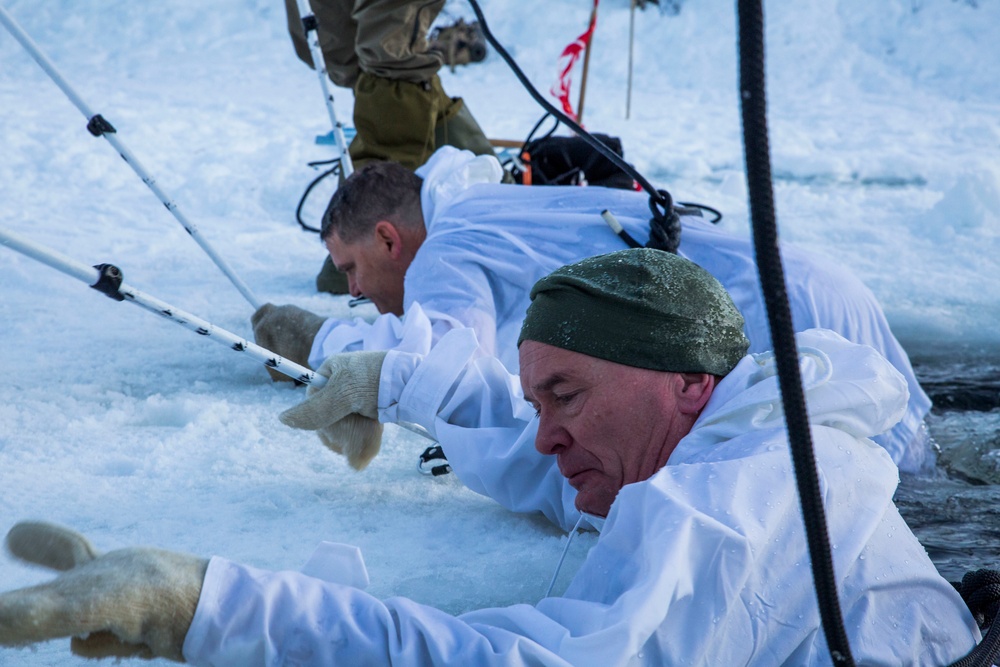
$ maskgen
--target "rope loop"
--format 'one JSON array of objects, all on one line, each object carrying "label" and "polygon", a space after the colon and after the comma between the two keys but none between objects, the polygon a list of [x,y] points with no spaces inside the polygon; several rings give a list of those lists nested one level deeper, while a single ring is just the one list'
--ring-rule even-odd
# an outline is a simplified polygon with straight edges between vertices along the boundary
[{"label": "rope loop", "polygon": [[667,191],[662,189],[656,191],[656,196],[650,195],[649,205],[652,216],[650,220],[650,235],[647,247],[657,249],[676,254],[680,242],[681,228],[680,220],[673,205],[672,197]]},{"label": "rope loop", "polygon": [[967,572],[960,583],[954,585],[968,606],[980,628],[984,629],[991,626],[1000,608],[1000,571],[984,569]]}]

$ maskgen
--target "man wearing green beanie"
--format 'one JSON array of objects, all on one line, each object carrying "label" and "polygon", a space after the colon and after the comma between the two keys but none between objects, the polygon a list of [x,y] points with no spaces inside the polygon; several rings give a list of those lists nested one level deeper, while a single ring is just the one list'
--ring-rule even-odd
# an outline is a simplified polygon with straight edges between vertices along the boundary
[{"label": "man wearing green beanie", "polygon": [[[19,523],[7,536],[8,551],[20,559],[67,571],[48,584],[0,595],[0,644],[24,644],[73,635],[73,649],[85,655],[156,655],[200,665],[575,665],[814,665],[830,663],[811,581],[810,562],[788,448],[772,354],[743,356],[742,318],[719,283],[687,259],[641,248],[598,256],[558,270],[537,283],[521,336],[521,385],[494,359],[481,354],[472,329],[453,329],[426,356],[398,351],[334,355],[320,368],[331,380],[281,419],[292,426],[324,430],[350,420],[419,423],[439,440],[462,483],[516,511],[541,512],[568,531],[587,523],[601,532],[567,587],[510,607],[478,609],[455,615],[401,597],[377,598],[357,589],[369,579],[356,556],[322,572],[267,572],[214,556],[211,560],[144,548],[100,554],[82,535],[49,524]],[[868,439],[897,421],[906,406],[906,382],[879,353],[825,330],[808,330],[797,339],[839,597],[854,658],[859,664],[950,665],[981,639],[976,623],[957,591],[937,571],[892,504],[899,473],[886,452]],[[329,545],[310,560],[330,564]]]},{"label": "man wearing green beanie", "polygon": [[[646,479],[665,465],[677,442],[686,435],[710,397],[717,381],[729,373],[746,353],[749,343],[743,333],[743,319],[729,296],[715,278],[688,260],[656,250],[642,249],[597,256],[557,270],[535,284],[519,340],[523,396],[541,416],[554,415],[536,436],[535,447],[544,454],[557,456],[560,472],[578,492],[575,504],[578,510],[605,517],[622,486]],[[579,426],[580,433],[572,432],[571,424]]]},{"label": "man wearing green beanie", "polygon": [[743,332],[743,319],[729,295],[715,278],[695,263],[649,249],[637,249],[589,258],[559,269],[537,282],[530,294],[531,300],[518,342],[519,349],[525,341],[534,341],[630,366],[661,371],[708,373],[724,377],[746,353],[749,343]]},{"label": "man wearing green beanie", "polygon": [[[320,234],[334,264],[348,271],[350,294],[368,296],[379,313],[377,317],[329,316],[290,304],[266,304],[251,316],[255,342],[285,358],[317,370],[328,357],[348,351],[399,349],[426,354],[452,328],[473,328],[482,353],[498,358],[512,374],[519,374],[518,339],[534,283],[560,267],[626,247],[599,214],[608,209],[634,238],[644,240],[649,234],[649,199],[640,193],[604,188],[559,187],[535,188],[501,184],[497,159],[444,147],[414,174],[397,164],[380,162],[356,171],[332,197]],[[829,328],[853,342],[874,347],[906,377],[910,394],[906,414],[891,430],[876,436],[903,472],[922,474],[934,467],[934,451],[923,421],[931,405],[873,293],[845,267],[788,245],[781,247],[794,329]],[[745,320],[744,331],[753,353],[770,350],[770,334],[751,241],[692,215],[682,215],[679,255],[701,266],[726,288]],[[603,324],[618,334],[619,318],[613,313]]]}]

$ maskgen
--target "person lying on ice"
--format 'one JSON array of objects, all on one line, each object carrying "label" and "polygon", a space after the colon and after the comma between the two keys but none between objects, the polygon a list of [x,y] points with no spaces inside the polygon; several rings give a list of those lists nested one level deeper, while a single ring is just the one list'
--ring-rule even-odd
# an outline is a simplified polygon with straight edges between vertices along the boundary
[{"label": "person lying on ice", "polygon": [[[446,335],[458,339],[422,355],[397,351],[344,353],[325,362],[332,381],[284,415],[300,422],[322,417],[328,426],[348,414],[412,417],[442,439],[464,481],[506,504],[532,504],[569,529],[585,515],[601,533],[563,595],[505,608],[485,608],[454,616],[403,598],[377,599],[354,587],[290,571],[268,572],[217,557],[203,558],[147,548],[121,549],[102,555],[77,532],[43,523],[16,524],[7,535],[8,550],[22,560],[67,571],[48,583],[0,595],[0,645],[24,645],[72,635],[72,650],[85,655],[153,655],[204,665],[632,665],[809,665],[830,663],[817,607],[772,355],[748,355],[742,317],[719,282],[688,260],[657,250],[637,248],[592,258],[554,272],[536,285],[520,335],[520,392],[500,362],[476,353],[475,333],[463,328]],[[904,378],[870,347],[851,344],[833,332],[814,330],[797,334],[801,366],[846,631],[857,664],[948,665],[970,651],[981,635],[957,590],[941,577],[892,504],[898,471],[885,451],[867,439],[896,420],[905,408]],[[502,468],[481,485],[465,474],[479,466]],[[367,579],[347,566],[328,573],[338,581]],[[524,430],[514,448],[506,433]]]},{"label": "person lying on ice", "polygon": [[[348,274],[352,294],[369,296],[382,314],[373,321],[328,319],[293,306],[265,305],[252,316],[256,343],[298,363],[316,368],[329,356],[342,351],[397,349],[425,354],[446,332],[459,327],[472,327],[485,353],[498,357],[513,374],[518,372],[516,341],[533,283],[560,266],[625,246],[599,215],[608,208],[636,240],[644,241],[649,232],[649,201],[645,194],[598,187],[529,187],[499,183],[503,171],[495,159],[448,147],[438,150],[416,174],[389,162],[355,172],[333,196],[321,232],[335,264]],[[795,331],[818,327],[834,330],[852,342],[870,345],[884,355],[906,378],[911,398],[901,421],[876,439],[905,473],[932,470],[935,456],[923,421],[932,404],[918,383],[906,353],[895,338],[874,295],[847,269],[785,245],[782,250]],[[723,232],[697,216],[683,216],[678,253],[705,268],[727,288],[745,318],[751,353],[771,349],[767,318],[750,240]],[[368,461],[352,458],[351,465],[361,469]]]}]

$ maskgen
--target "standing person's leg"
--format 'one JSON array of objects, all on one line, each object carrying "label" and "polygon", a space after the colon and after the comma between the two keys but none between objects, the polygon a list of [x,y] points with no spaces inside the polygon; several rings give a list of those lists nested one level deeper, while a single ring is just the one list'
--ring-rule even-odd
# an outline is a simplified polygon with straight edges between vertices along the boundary
[{"label": "standing person's leg", "polygon": [[495,154],[494,148],[477,122],[462,97],[448,97],[442,87],[439,78],[435,75],[433,84],[440,89],[440,95],[448,100],[443,105],[443,112],[438,115],[435,128],[435,148],[447,145],[469,150],[478,155],[491,155]]},{"label": "standing person's leg", "polygon": [[[336,85],[352,89],[360,73],[359,62],[355,49],[357,27],[352,15],[354,6],[354,0],[311,0],[310,7],[316,17],[320,48],[323,54],[328,74]],[[296,53],[301,60],[311,67],[314,65],[298,8],[298,0],[285,0],[288,28]],[[316,279],[317,291],[346,295],[349,291],[347,277],[335,268],[327,255]]]},{"label": "standing person's leg", "polygon": [[414,169],[422,164],[438,146],[446,144],[468,149],[481,154],[492,154],[492,147],[460,98],[450,98],[444,91],[437,73],[442,63],[439,54],[429,51],[426,37],[431,24],[444,5],[444,0],[358,0],[354,17],[358,27],[356,48],[362,72],[355,87],[354,121],[358,134],[350,148],[354,161],[393,160]]},{"label": "standing person's leg", "polygon": [[[357,33],[357,25],[352,15],[355,2],[352,0],[311,0],[309,4],[317,21],[320,48],[323,54],[328,74],[335,85],[352,89],[360,74],[359,61],[355,48]],[[313,68],[313,61],[303,28],[298,8],[298,0],[285,0],[289,31],[297,56],[309,66]]]},{"label": "standing person's leg", "polygon": [[[443,7],[445,0],[311,0],[310,5],[317,19],[320,45],[331,78],[336,85],[355,88],[354,122],[357,133],[349,148],[355,169],[372,160],[393,160],[415,170],[441,145],[451,145],[481,154],[493,154],[493,148],[461,98],[451,98],[444,91],[437,73],[442,64],[440,56],[429,51],[426,38],[431,25]],[[312,59],[299,16],[297,0],[286,0],[289,31],[298,56],[312,67]],[[318,292],[347,293],[346,278],[326,259],[316,281]]]}]

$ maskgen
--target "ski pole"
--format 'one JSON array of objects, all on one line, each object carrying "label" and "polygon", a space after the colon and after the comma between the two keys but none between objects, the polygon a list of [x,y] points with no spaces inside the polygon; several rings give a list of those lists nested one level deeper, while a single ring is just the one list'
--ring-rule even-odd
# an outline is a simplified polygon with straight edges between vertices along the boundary
[{"label": "ski pole", "polygon": [[321,384],[326,382],[326,377],[317,376],[314,372],[200,318],[135,289],[123,282],[123,274],[115,265],[101,264],[93,267],[80,263],[53,250],[48,249],[12,232],[0,228],[0,243],[66,274],[82,281],[114,300],[131,302],[164,318],[169,319],[201,335],[210,337],[238,352],[244,353],[272,368],[304,384]]},{"label": "ski pole", "polygon": [[[245,354],[271,368],[303,384],[321,387],[325,385],[328,378],[241,337],[136,289],[123,282],[123,274],[119,268],[111,264],[101,264],[93,267],[83,264],[0,227],[0,245],[5,245],[18,252],[82,281],[114,300],[131,302],[155,314],[175,322],[200,335],[211,338],[237,352]],[[422,426],[407,422],[398,422],[398,425],[429,439],[435,440]]]},{"label": "ski pole", "polygon": [[324,57],[320,48],[318,32],[318,22],[307,0],[297,0],[299,12],[306,40],[309,47],[315,69],[333,128],[334,137],[340,154],[341,167],[343,178],[349,177],[353,172],[353,164],[347,146],[342,124],[337,118],[334,106],[334,97],[330,91],[328,73]]},{"label": "ski pole", "polygon": [[94,114],[78,94],[58,72],[52,62],[44,55],[33,41],[21,28],[1,4],[0,7],[0,21],[88,120],[87,129],[94,137],[103,136],[172,214],[230,280],[233,284],[256,310],[261,304],[247,286],[215,251],[202,236],[194,224],[189,221],[176,205],[157,184],[155,180],[139,161],[117,137],[115,128],[100,114]]}]

